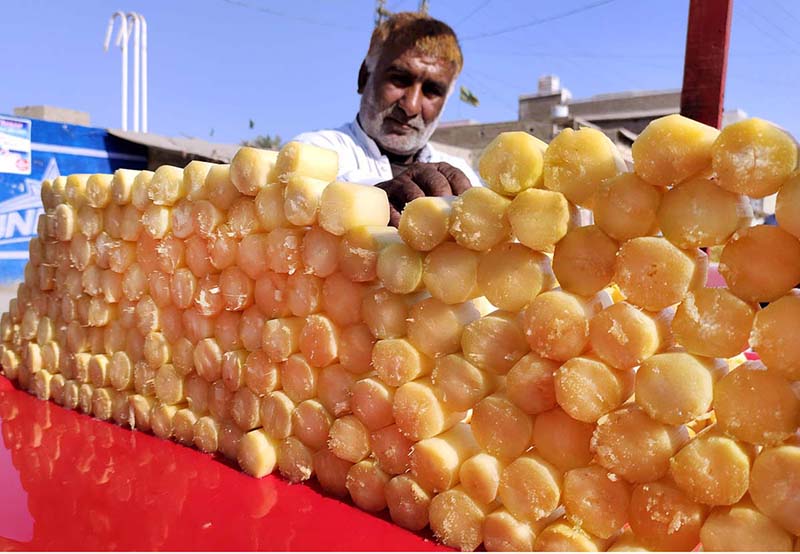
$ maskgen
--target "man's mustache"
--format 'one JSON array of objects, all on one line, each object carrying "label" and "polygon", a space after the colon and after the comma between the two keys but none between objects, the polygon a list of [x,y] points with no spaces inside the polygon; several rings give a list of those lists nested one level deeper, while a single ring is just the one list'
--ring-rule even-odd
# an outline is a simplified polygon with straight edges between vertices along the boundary
[{"label": "man's mustache", "polygon": [[397,121],[402,124],[407,125],[418,131],[421,131],[425,129],[425,124],[421,114],[417,114],[416,116],[409,118],[402,108],[395,104],[388,109],[387,109],[384,115],[384,119],[387,117]]}]

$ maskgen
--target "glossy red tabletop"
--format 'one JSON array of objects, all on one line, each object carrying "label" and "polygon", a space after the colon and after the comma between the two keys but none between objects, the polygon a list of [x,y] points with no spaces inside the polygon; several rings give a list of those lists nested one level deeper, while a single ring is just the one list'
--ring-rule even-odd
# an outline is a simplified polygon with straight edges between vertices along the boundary
[{"label": "glossy red tabletop", "polygon": [[203,453],[141,432],[132,431],[38,400],[27,393],[14,389],[9,381],[0,376],[0,550],[420,550],[443,549],[438,545],[388,522],[387,514],[370,515],[344,502],[321,494],[313,484],[293,485],[276,476],[254,479]]}]

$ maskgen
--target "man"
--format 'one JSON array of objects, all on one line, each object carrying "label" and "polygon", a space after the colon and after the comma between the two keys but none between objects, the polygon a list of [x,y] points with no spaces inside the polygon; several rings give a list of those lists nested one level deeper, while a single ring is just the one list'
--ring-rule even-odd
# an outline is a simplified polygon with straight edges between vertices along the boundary
[{"label": "man", "polygon": [[420,196],[441,196],[458,195],[473,185],[480,186],[480,179],[464,160],[436,151],[428,142],[438,123],[447,99],[452,92],[463,63],[461,50],[453,30],[443,22],[415,13],[398,13],[379,25],[373,32],[367,55],[360,68],[358,78],[358,91],[361,96],[360,108],[356,120],[337,129],[302,134],[293,139],[336,151],[339,155],[339,180],[378,186],[386,191],[391,205],[391,223],[396,226],[405,204]]}]

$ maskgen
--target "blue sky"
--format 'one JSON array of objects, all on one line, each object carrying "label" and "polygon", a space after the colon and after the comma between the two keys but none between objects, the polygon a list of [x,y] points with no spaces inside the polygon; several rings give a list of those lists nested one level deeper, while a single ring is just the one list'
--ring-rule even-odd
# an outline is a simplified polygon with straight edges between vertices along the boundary
[{"label": "blue sky", "polygon": [[[150,130],[164,135],[197,137],[217,142],[235,142],[261,134],[278,134],[285,140],[303,131],[334,126],[352,118],[357,111],[356,76],[373,28],[375,0],[121,0],[111,3],[104,0],[4,0],[0,9],[0,112],[10,113],[18,105],[51,104],[90,112],[94,126],[120,127],[120,50],[104,53],[102,45],[108,19],[115,8],[144,13],[149,23]],[[453,97],[446,109],[443,120],[474,119],[483,122],[516,120],[517,96],[534,91],[539,75],[556,73],[575,98],[633,89],[676,89],[681,87],[688,0],[430,0],[431,14],[451,24],[461,38],[466,64],[459,80],[480,98],[480,108],[472,107]],[[793,0],[735,0],[725,106],[775,121],[800,136],[800,109],[796,91],[800,81],[800,2]],[[418,0],[387,0],[391,11],[415,9]]]}]

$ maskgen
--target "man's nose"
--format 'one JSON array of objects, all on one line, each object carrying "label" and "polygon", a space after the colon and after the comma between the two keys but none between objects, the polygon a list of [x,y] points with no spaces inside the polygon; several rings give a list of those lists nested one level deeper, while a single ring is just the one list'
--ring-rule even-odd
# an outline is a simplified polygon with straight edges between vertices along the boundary
[{"label": "man's nose", "polygon": [[415,117],[421,113],[422,107],[422,94],[421,85],[416,83],[406,89],[400,101],[400,106],[408,117],[411,118]]}]

